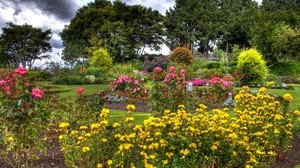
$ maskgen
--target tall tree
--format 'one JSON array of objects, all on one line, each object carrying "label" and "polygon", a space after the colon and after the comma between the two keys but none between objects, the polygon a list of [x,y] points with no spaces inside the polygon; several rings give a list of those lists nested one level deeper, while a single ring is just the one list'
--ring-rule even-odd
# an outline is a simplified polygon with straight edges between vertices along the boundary
[{"label": "tall tree", "polygon": [[258,10],[256,1],[250,0],[217,0],[218,10],[219,20],[218,18],[219,28],[218,27],[219,35],[218,39],[219,43],[219,48],[223,49],[226,53],[229,62],[229,53],[234,45],[239,45],[245,47],[250,47],[249,40],[250,40],[249,33],[249,27],[252,23],[253,17],[250,16]]},{"label": "tall tree", "polygon": [[98,0],[78,10],[76,17],[72,19],[70,24],[64,29],[61,35],[65,48],[63,52],[64,56],[63,59],[68,61],[71,60],[78,56],[73,48],[67,46],[81,46],[82,55],[79,58],[89,58],[93,51],[101,47],[106,48],[114,59],[114,61],[122,61],[138,57],[146,46],[152,48],[157,49],[163,41],[162,37],[163,33],[163,25],[162,27],[163,17],[159,12],[139,5],[129,6],[119,1],[112,2],[105,0]]},{"label": "tall tree", "polygon": [[51,38],[51,30],[49,29],[45,31],[39,28],[35,28],[30,25],[24,24],[26,25],[16,25],[11,22],[7,22],[7,27],[2,28],[3,32],[0,37],[0,51],[1,55],[0,56],[3,63],[8,65],[14,67],[21,65],[30,69],[36,60],[39,60],[51,57],[48,55],[42,55],[43,53],[50,52],[52,48],[49,42]]},{"label": "tall tree", "polygon": [[256,47],[263,55],[269,64],[282,60],[291,59],[299,59],[299,55],[300,29],[300,2],[293,0],[263,0],[259,11],[256,16],[255,22],[251,28],[251,41],[252,45]]}]

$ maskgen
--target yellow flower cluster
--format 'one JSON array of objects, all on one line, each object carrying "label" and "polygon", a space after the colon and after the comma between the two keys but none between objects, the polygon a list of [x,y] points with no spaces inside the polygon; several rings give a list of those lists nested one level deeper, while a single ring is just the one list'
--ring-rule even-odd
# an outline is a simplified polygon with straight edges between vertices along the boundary
[{"label": "yellow flower cluster", "polygon": [[[292,138],[292,130],[293,126],[291,116],[283,111],[280,103],[268,94],[266,88],[261,88],[256,95],[250,94],[248,87],[244,87],[235,98],[236,106],[233,112],[228,109],[215,109],[210,112],[206,111],[206,105],[200,104],[195,114],[186,112],[184,105],[180,105],[176,112],[165,110],[164,115],[157,117],[151,116],[141,125],[132,125],[133,118],[129,112],[123,122],[113,123],[111,127],[105,125],[103,128],[101,123],[107,122],[107,109],[102,110],[100,116],[103,119],[97,123],[91,124],[90,128],[69,131],[65,131],[61,143],[66,154],[77,153],[81,157],[87,157],[79,159],[92,164],[91,167],[170,167],[174,166],[183,167],[196,167],[200,165],[204,167],[211,167],[215,165],[219,167],[233,167],[239,165],[250,167],[260,164],[275,156],[278,149],[282,150],[287,149]],[[135,105],[128,105],[127,108],[130,112],[135,109]],[[81,153],[94,153],[93,157],[89,157]],[[299,116],[300,112],[297,110],[294,111],[295,116]]]}]

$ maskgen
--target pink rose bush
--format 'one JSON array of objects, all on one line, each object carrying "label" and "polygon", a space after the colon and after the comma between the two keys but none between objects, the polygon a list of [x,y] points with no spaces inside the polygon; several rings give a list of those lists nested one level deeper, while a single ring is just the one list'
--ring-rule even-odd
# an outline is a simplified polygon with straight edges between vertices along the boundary
[{"label": "pink rose bush", "polygon": [[136,79],[132,76],[122,75],[117,78],[118,79],[113,80],[110,84],[114,91],[118,91],[122,93],[120,94],[124,94],[127,96],[131,97],[135,97],[139,95],[140,94],[147,94],[148,92],[148,91],[144,86],[144,80],[140,79]]},{"label": "pink rose bush", "polygon": [[213,77],[208,81],[206,85],[209,86],[211,86],[214,92],[219,96],[221,96],[225,93],[230,91],[232,87],[233,83],[233,82],[225,80],[225,79],[215,76]]},{"label": "pink rose bush", "polygon": [[[0,103],[1,107],[0,120],[0,128],[8,128],[4,130],[0,130],[1,137],[10,137],[0,142],[2,149],[2,154],[6,154],[5,151],[17,157],[21,157],[26,156],[26,158],[18,159],[19,160],[27,159],[27,156],[35,157],[35,154],[31,150],[36,152],[43,148],[46,138],[41,139],[40,135],[45,134],[47,124],[50,117],[51,112],[46,109],[51,101],[46,101],[44,91],[38,87],[32,87],[35,85],[29,81],[26,75],[27,71],[24,67],[20,67],[13,71],[7,70],[0,74]],[[20,165],[15,167],[21,167]]]}]

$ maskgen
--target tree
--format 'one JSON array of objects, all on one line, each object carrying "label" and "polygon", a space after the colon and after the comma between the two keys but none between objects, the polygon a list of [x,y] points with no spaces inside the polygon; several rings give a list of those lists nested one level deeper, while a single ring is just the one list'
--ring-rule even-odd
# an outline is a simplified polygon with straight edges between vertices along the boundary
[{"label": "tree", "polygon": [[245,46],[249,46],[248,27],[251,23],[248,21],[249,15],[255,9],[257,4],[251,0],[176,0],[174,8],[170,8],[166,13],[166,17],[165,21],[167,40],[169,48],[173,49],[175,47],[187,43],[191,46],[197,46],[198,50],[208,57],[208,55],[212,48],[209,44],[218,41],[222,49],[229,51],[231,46],[235,44],[241,44]]},{"label": "tree", "polygon": [[270,64],[275,63],[281,60],[294,59],[296,60],[299,59],[300,26],[300,5],[299,1],[291,0],[263,0],[260,9],[255,18],[256,18],[254,23],[251,27],[251,44],[259,50],[263,55],[265,59]]},{"label": "tree", "polygon": [[[71,21],[69,25],[65,27],[61,34],[61,35],[65,48],[63,52],[64,56],[63,59],[67,61],[72,60],[77,60],[73,57],[79,57],[87,60],[92,54],[95,49],[101,48],[106,48],[115,61],[119,62],[136,58],[140,56],[146,46],[157,50],[163,41],[162,37],[163,33],[163,17],[158,11],[138,5],[129,6],[119,1],[112,2],[105,0],[98,0],[82,8],[80,8],[75,17]],[[72,51],[74,48],[67,46],[81,46],[81,55],[78,55],[76,51]]]},{"label": "tree", "polygon": [[36,60],[39,60],[51,57],[48,55],[41,55],[47,52],[51,52],[52,48],[49,42],[51,38],[51,30],[49,29],[45,31],[39,28],[35,28],[30,25],[24,24],[26,25],[16,25],[11,22],[7,22],[7,27],[2,28],[3,32],[0,37],[0,58],[2,63],[13,67],[17,67],[21,65],[30,69]]}]

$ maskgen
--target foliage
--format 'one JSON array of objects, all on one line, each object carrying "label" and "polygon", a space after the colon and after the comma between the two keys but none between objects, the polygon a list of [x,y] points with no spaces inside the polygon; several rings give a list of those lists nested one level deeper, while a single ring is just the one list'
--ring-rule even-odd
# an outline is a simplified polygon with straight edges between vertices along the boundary
[{"label": "foliage", "polygon": [[98,48],[100,49],[94,51],[90,61],[91,62],[91,66],[93,67],[97,67],[102,68],[106,70],[107,70],[111,67],[113,62],[112,58],[106,49],[102,48]]},{"label": "foliage", "polygon": [[267,76],[268,70],[266,63],[263,59],[262,56],[257,50],[253,49],[249,49],[241,52],[238,58],[237,70],[238,76],[239,81],[238,81],[240,85],[246,85],[252,83],[259,83],[263,82],[265,77]]},{"label": "foliage", "polygon": [[0,46],[1,64],[3,63],[8,66],[16,68],[21,64],[24,67],[28,66],[30,69],[36,60],[40,60],[45,58],[49,58],[49,55],[40,55],[44,53],[49,52],[53,49],[52,48],[49,42],[51,38],[51,30],[49,29],[45,31],[39,28],[35,28],[30,25],[24,24],[26,25],[16,25],[11,22],[7,22],[7,27],[2,28],[2,33],[0,37]]},{"label": "foliage", "polygon": [[[190,107],[194,105],[194,104],[191,93],[186,90],[187,82],[185,78],[186,69],[176,70],[175,66],[171,66],[166,74],[162,74],[162,68],[161,71],[155,71],[159,68],[155,68],[155,70],[153,73],[153,84],[152,88],[150,92],[150,102],[151,112],[158,113],[156,114],[161,115],[164,110],[165,109],[176,110],[179,104],[183,104],[190,108]],[[163,79],[162,81],[160,80]]]},{"label": "foliage", "polygon": [[281,76],[295,76],[299,74],[300,74],[300,63],[293,61],[295,62],[290,61],[288,62],[278,62],[273,64],[269,66],[268,67],[271,73]]},{"label": "foliage", "polygon": [[55,84],[74,85],[86,84],[93,83],[87,78],[79,76],[70,75],[68,76],[56,77],[52,77],[51,81]]},{"label": "foliage", "polygon": [[147,99],[148,93],[148,89],[144,87],[144,82],[143,78],[135,78],[139,76],[132,77],[134,76],[120,75],[118,78],[113,80],[110,84],[113,90],[117,92],[117,94],[120,94],[128,98],[134,98],[138,101],[139,100]]},{"label": "foliage", "polygon": [[107,73],[106,68],[100,67],[89,67],[84,71],[86,76],[91,76],[91,75],[97,78],[103,77],[102,78],[107,76]]},{"label": "foliage", "polygon": [[30,77],[30,81],[49,81],[51,79],[52,75],[53,74],[51,74],[45,70],[39,69],[30,69],[32,70],[28,70],[27,76],[28,76],[29,79]]},{"label": "foliage", "polygon": [[[21,167],[30,163],[34,159],[38,158],[37,152],[41,152],[45,150],[45,143],[48,137],[41,136],[47,132],[51,111],[47,111],[48,102],[44,95],[44,91],[37,87],[26,78],[27,73],[26,69],[20,67],[13,72],[7,72],[0,75],[0,121],[0,143],[2,148],[0,154],[10,163],[12,167]],[[10,153],[14,157],[9,157]],[[15,159],[16,163],[11,161]]]},{"label": "foliage", "polygon": [[170,59],[172,63],[175,63],[183,66],[187,66],[193,64],[194,58],[193,54],[192,53],[188,48],[184,47],[176,47],[169,56],[168,58]]},{"label": "foliage", "polygon": [[151,72],[153,71],[155,67],[160,67],[164,69],[166,69],[167,68],[169,64],[169,60],[168,57],[161,55],[162,56],[157,56],[155,57],[151,60],[148,58],[147,57],[143,64],[142,69],[147,72]]},{"label": "foliage", "polygon": [[212,90],[211,91],[216,94],[217,94],[218,97],[221,97],[225,95],[231,91],[232,89],[233,82],[232,81],[228,81],[225,79],[215,76],[211,78],[207,83],[207,85],[212,87]]},{"label": "foliage", "polygon": [[177,111],[165,110],[161,116],[151,116],[141,124],[136,125],[132,124],[135,119],[132,114],[136,106],[129,104],[127,107],[128,111],[125,118],[121,121],[113,123],[108,123],[109,110],[104,108],[99,115],[100,120],[88,125],[86,124],[75,127],[67,122],[61,122],[59,126],[61,133],[59,137],[62,151],[65,157],[67,166],[74,167],[150,167],[210,167],[214,166],[221,167],[244,167],[267,166],[277,156],[288,150],[292,137],[293,124],[298,121],[291,119],[293,114],[299,121],[300,112],[296,109],[292,115],[287,113],[287,107],[292,98],[289,94],[285,95],[282,105],[272,97],[266,93],[266,89],[262,87],[256,95],[250,94],[247,87],[244,87],[235,98],[237,105],[234,111],[236,116],[230,116],[228,109],[207,111],[205,105],[200,104],[195,114],[188,113],[185,109],[185,105],[179,105]]},{"label": "foliage", "polygon": [[89,5],[80,8],[68,26],[62,31],[61,35],[65,48],[63,51],[63,59],[67,61],[77,61],[83,58],[85,59],[89,57],[89,53],[97,48],[102,47],[106,48],[113,58],[114,62],[122,62],[138,58],[143,52],[146,46],[147,47],[157,50],[162,42],[163,28],[162,24],[163,20],[162,16],[158,11],[138,5],[133,5],[131,6],[119,1],[112,2],[107,0],[102,0],[89,3]]}]

